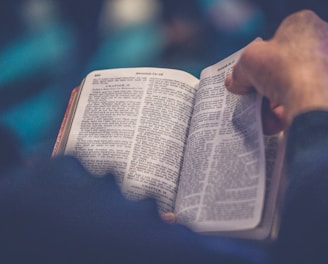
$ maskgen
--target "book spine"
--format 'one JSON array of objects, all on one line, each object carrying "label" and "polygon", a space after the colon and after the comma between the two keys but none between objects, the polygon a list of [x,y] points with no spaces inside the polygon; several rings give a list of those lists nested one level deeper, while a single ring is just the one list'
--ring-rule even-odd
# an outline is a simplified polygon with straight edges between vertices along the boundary
[{"label": "book spine", "polygon": [[79,89],[79,86],[73,89],[70,96],[67,106],[59,131],[54,145],[53,151],[51,156],[53,157],[58,154],[59,147],[64,134],[65,129],[70,112],[70,111],[76,95]]}]

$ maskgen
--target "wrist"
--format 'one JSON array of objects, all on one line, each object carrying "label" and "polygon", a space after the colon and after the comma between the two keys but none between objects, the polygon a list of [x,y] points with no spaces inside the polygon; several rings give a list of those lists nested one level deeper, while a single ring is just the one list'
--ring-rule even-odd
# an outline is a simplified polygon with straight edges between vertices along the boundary
[{"label": "wrist", "polygon": [[309,111],[318,110],[328,110],[328,89],[323,89],[320,93],[319,89],[314,89],[306,93],[298,93],[300,94],[286,96],[285,108],[286,112],[285,111],[287,123],[290,124],[294,118],[294,117],[298,115]]}]

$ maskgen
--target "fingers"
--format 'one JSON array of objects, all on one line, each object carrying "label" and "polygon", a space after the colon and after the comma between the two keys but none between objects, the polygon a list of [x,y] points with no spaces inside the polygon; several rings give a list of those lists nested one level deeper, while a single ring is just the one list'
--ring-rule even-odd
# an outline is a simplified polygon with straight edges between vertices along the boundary
[{"label": "fingers", "polygon": [[254,90],[253,76],[255,72],[257,66],[257,62],[259,54],[257,53],[258,47],[264,42],[261,40],[256,40],[247,46],[244,50],[239,60],[235,65],[231,74],[226,77],[225,84],[226,88],[232,93],[241,95],[246,94]]},{"label": "fingers", "polygon": [[287,124],[285,116],[284,108],[282,105],[278,105],[274,103],[270,103],[267,98],[263,97],[262,112],[262,118],[263,130],[264,134],[268,135],[272,135],[277,133],[283,130],[287,127]]},{"label": "fingers", "polygon": [[250,84],[245,75],[244,77],[242,72],[241,74],[240,72],[240,68],[236,65],[233,70],[233,72],[226,77],[225,84],[226,88],[232,93],[242,95],[246,94],[253,90],[253,89]]},{"label": "fingers", "polygon": [[166,223],[170,223],[171,224],[176,223],[177,219],[176,220],[176,215],[174,213],[168,212],[166,213],[161,213],[161,217]]}]

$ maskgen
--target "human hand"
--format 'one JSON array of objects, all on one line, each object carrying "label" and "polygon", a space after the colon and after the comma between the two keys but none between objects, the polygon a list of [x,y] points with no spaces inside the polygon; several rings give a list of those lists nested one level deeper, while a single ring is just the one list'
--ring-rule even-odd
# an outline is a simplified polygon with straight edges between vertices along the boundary
[{"label": "human hand", "polygon": [[264,97],[262,103],[262,108],[261,110],[263,133],[267,135],[272,135],[284,130],[287,126],[284,113],[284,107],[280,105],[274,103],[270,103],[268,99]]},{"label": "human hand", "polygon": [[289,124],[296,115],[302,112],[317,109],[328,109],[328,74],[325,72],[328,67],[328,24],[319,18],[316,14],[311,11],[306,10],[291,15],[284,20],[276,32],[273,38],[267,41],[255,41],[246,47],[240,59],[234,68],[232,74],[228,76],[225,83],[228,90],[237,94],[244,94],[253,89],[269,99],[271,106],[276,106],[272,112],[284,123]]},{"label": "human hand", "polygon": [[162,218],[164,222],[169,223],[171,224],[176,223],[177,219],[176,220],[176,215],[174,213],[170,212],[165,212],[167,213],[161,213],[161,218]]}]

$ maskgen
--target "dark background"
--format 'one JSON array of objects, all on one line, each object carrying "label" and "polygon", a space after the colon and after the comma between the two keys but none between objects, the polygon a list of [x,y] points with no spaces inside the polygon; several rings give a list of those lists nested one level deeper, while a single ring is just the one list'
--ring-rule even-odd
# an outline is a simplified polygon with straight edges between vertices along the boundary
[{"label": "dark background", "polygon": [[198,76],[201,69],[214,63],[242,47],[256,37],[269,38],[285,16],[295,11],[306,8],[314,10],[324,19],[328,19],[328,8],[324,1],[278,0],[121,0],[57,0],[1,0],[0,7],[0,122],[9,129],[14,136],[14,141],[21,146],[23,156],[32,162],[40,155],[45,156],[50,155],[71,90],[80,83],[85,74],[94,69],[123,67],[146,66],[168,67],[182,69]]}]

